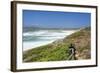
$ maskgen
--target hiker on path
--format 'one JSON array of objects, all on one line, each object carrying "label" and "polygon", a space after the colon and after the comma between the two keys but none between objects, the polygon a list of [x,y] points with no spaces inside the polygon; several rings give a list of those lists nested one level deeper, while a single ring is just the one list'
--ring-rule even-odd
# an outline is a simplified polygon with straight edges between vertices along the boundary
[{"label": "hiker on path", "polygon": [[76,53],[76,49],[74,45],[72,44],[70,44],[69,49],[69,55],[71,55],[70,60],[76,60],[76,56],[75,58]]}]

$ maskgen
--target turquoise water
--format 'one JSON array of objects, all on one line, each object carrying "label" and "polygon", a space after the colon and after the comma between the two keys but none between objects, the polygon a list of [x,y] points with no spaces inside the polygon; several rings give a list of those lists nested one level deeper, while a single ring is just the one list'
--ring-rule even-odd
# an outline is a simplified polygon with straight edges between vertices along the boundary
[{"label": "turquoise water", "polygon": [[23,34],[23,50],[26,50],[37,47],[48,44],[49,43],[51,43],[55,41],[55,40],[62,39],[67,36],[73,33],[74,32],[76,31],[74,30],[39,30],[35,31],[31,31],[25,32]]}]

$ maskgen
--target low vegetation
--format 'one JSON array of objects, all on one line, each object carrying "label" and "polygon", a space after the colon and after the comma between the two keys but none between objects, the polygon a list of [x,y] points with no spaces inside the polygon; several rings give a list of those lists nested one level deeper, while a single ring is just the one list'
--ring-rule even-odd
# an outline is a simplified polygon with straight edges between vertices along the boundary
[{"label": "low vegetation", "polygon": [[42,46],[35,48],[32,49],[24,52],[23,55],[23,61],[26,62],[34,62],[38,61],[36,62],[47,61],[56,61],[69,60],[68,58],[70,54],[68,53],[69,47],[71,43],[75,45],[76,51],[76,55],[75,55],[77,59],[77,60],[84,59],[90,59],[91,57],[91,53],[90,55],[91,49],[91,44],[90,46],[91,41],[91,37],[90,34],[91,36],[90,29],[91,31],[90,27],[86,27],[88,28],[82,29],[81,30],[76,32],[72,34],[67,37],[63,38],[65,39],[58,40],[50,44],[43,46]]}]

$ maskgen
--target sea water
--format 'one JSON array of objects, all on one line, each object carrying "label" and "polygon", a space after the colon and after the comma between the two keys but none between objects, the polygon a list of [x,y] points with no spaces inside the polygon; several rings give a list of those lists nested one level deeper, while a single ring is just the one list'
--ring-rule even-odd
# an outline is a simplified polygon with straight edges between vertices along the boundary
[{"label": "sea water", "polygon": [[24,51],[35,48],[41,46],[46,45],[55,41],[59,39],[64,39],[62,38],[66,37],[71,34],[75,32],[77,30],[34,30],[36,31],[31,31],[23,32],[23,49]]}]

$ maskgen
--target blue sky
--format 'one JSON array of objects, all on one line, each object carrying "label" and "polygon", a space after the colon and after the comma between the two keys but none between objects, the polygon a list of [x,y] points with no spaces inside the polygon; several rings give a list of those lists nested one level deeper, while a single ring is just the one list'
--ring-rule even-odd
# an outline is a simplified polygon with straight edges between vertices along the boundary
[{"label": "blue sky", "polygon": [[34,26],[48,28],[79,28],[83,27],[90,26],[91,22],[91,14],[90,13],[86,13],[72,12],[65,12],[51,11],[43,11],[29,10],[23,10],[23,26],[25,27],[30,26]]}]

